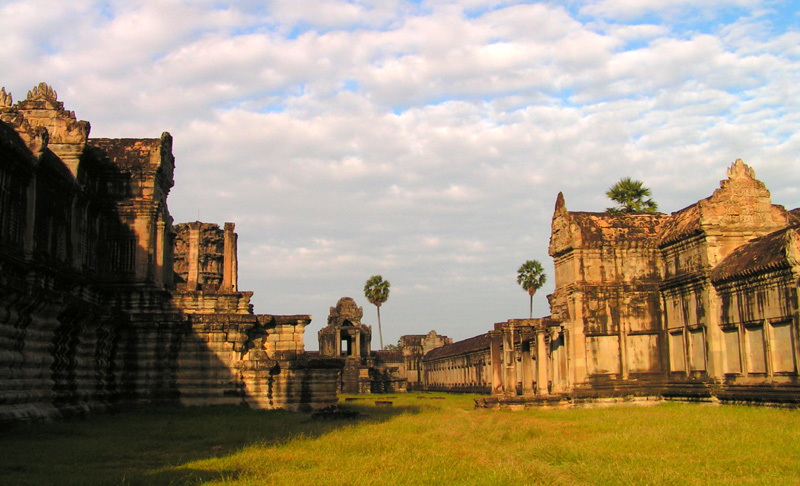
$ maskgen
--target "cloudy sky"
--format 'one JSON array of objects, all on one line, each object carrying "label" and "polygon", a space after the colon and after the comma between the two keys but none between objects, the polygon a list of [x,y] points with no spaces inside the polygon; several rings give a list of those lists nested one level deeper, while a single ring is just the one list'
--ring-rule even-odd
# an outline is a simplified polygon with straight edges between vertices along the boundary
[{"label": "cloudy sky", "polygon": [[552,262],[547,253],[551,216],[558,191],[563,191],[570,210],[603,211],[609,204],[603,193],[621,176],[643,179],[664,212],[673,212],[711,194],[735,158],[745,160],[772,192],[773,203],[800,207],[800,7],[794,0],[597,0],[553,2],[360,0],[190,1],[168,0],[0,0],[0,82],[18,101],[41,80],[50,83],[77,118],[91,121],[93,137],[158,137],[164,130],[173,134],[177,181],[168,201],[175,221],[235,222],[239,235],[240,289],[253,290],[256,313],[313,315],[306,337],[307,349],[317,349],[317,331],[326,324],[329,307],[348,295],[365,307],[365,323],[376,324],[375,309],[362,295],[365,279],[379,273],[391,282],[391,296],[381,309],[385,344],[397,342],[399,335],[434,330],[459,340],[484,332],[495,322],[528,316],[528,298],[515,281],[516,268],[527,259],[540,259],[551,279],[534,300],[534,315],[548,315],[546,295],[553,291]]}]

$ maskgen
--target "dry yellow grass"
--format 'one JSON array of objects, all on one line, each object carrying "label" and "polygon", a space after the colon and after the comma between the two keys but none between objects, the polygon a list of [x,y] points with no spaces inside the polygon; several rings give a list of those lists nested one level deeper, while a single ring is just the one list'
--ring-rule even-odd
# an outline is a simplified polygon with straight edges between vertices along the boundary
[{"label": "dry yellow grass", "polygon": [[358,420],[312,421],[308,415],[251,410],[234,407],[149,410],[93,418],[80,422],[15,428],[2,434],[0,476],[5,484],[97,484],[362,485],[428,484],[432,485],[541,484],[800,484],[800,411],[746,407],[667,403],[655,407],[582,410],[533,410],[518,412],[473,409],[472,397],[455,395],[433,400],[431,395],[397,395],[391,408],[374,407],[369,399],[350,406],[364,414]]}]

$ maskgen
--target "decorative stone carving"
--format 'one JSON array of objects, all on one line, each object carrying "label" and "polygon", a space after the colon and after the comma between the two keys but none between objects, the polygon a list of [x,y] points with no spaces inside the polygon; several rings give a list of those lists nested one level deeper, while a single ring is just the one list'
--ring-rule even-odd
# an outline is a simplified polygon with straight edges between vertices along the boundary
[{"label": "decorative stone carving", "polygon": [[551,226],[550,253],[552,255],[561,253],[567,250],[573,246],[573,236],[570,230],[570,217],[565,204],[563,193],[559,192],[556,202],[553,216]]},{"label": "decorative stone carving", "polygon": [[0,90],[0,108],[10,108],[13,104],[11,93],[6,93],[5,89],[3,86]]},{"label": "decorative stone carving", "polygon": [[800,236],[795,228],[786,232],[786,247],[785,252],[787,261],[793,269],[800,269]]},{"label": "decorative stone carving", "polygon": [[35,87],[27,93],[27,100],[35,100],[39,99],[46,100],[50,101],[54,103],[57,102],[57,94],[54,89],[44,82],[40,82],[38,86]]},{"label": "decorative stone carving", "polygon": [[752,180],[756,179],[754,170],[743,162],[742,159],[737,159],[727,170],[727,175],[729,179],[736,179],[747,178]]}]

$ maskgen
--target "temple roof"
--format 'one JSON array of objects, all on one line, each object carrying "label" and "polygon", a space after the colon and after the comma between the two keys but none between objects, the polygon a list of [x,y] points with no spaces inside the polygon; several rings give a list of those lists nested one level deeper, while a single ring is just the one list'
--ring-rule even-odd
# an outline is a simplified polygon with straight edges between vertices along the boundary
[{"label": "temple roof", "polygon": [[400,363],[404,362],[404,359],[402,351],[397,351],[382,350],[378,351],[374,351],[372,352],[378,361],[385,363]]},{"label": "temple roof", "polygon": [[487,333],[486,333],[434,349],[425,354],[423,361],[430,361],[435,359],[439,359],[451,356],[488,349],[491,343],[490,339]]},{"label": "temple roof", "polygon": [[670,243],[691,235],[701,232],[700,219],[701,221],[700,203],[698,202],[680,210],[672,213],[662,226],[660,242],[662,245]]},{"label": "temple roof", "polygon": [[569,215],[572,221],[580,227],[583,243],[606,241],[642,241],[650,239],[657,233],[667,216],[661,213],[649,214],[617,214],[586,212],[570,212]]},{"label": "temple roof", "polygon": [[408,346],[414,345],[421,346],[422,339],[426,337],[426,335],[402,335],[401,338],[404,345],[410,345]]},{"label": "temple roof", "polygon": [[765,236],[753,239],[732,252],[712,270],[711,281],[716,282],[747,277],[774,269],[785,268],[791,265],[789,258],[790,252],[797,251],[797,246],[800,239],[797,226],[776,231]]}]

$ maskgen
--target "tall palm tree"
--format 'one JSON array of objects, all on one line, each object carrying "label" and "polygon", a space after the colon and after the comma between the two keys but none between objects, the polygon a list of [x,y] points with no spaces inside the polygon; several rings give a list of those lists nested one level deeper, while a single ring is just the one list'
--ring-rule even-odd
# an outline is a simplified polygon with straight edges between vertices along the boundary
[{"label": "tall palm tree", "polygon": [[615,208],[608,208],[606,212],[613,213],[656,213],[658,208],[656,203],[650,199],[644,199],[650,197],[651,193],[650,189],[644,186],[643,182],[636,180],[632,180],[629,176],[621,179],[608,190],[606,194],[610,199],[619,205]]},{"label": "tall palm tree", "polygon": [[542,264],[536,260],[527,260],[518,270],[517,282],[530,295],[530,318],[532,318],[532,303],[535,292],[543,286],[546,281],[546,276]]},{"label": "tall palm tree", "polygon": [[389,295],[390,282],[383,280],[382,276],[376,275],[368,279],[364,287],[364,293],[369,302],[377,306],[378,323],[379,329],[380,349],[383,350],[382,332],[381,328],[380,313],[380,307],[388,299]]}]

